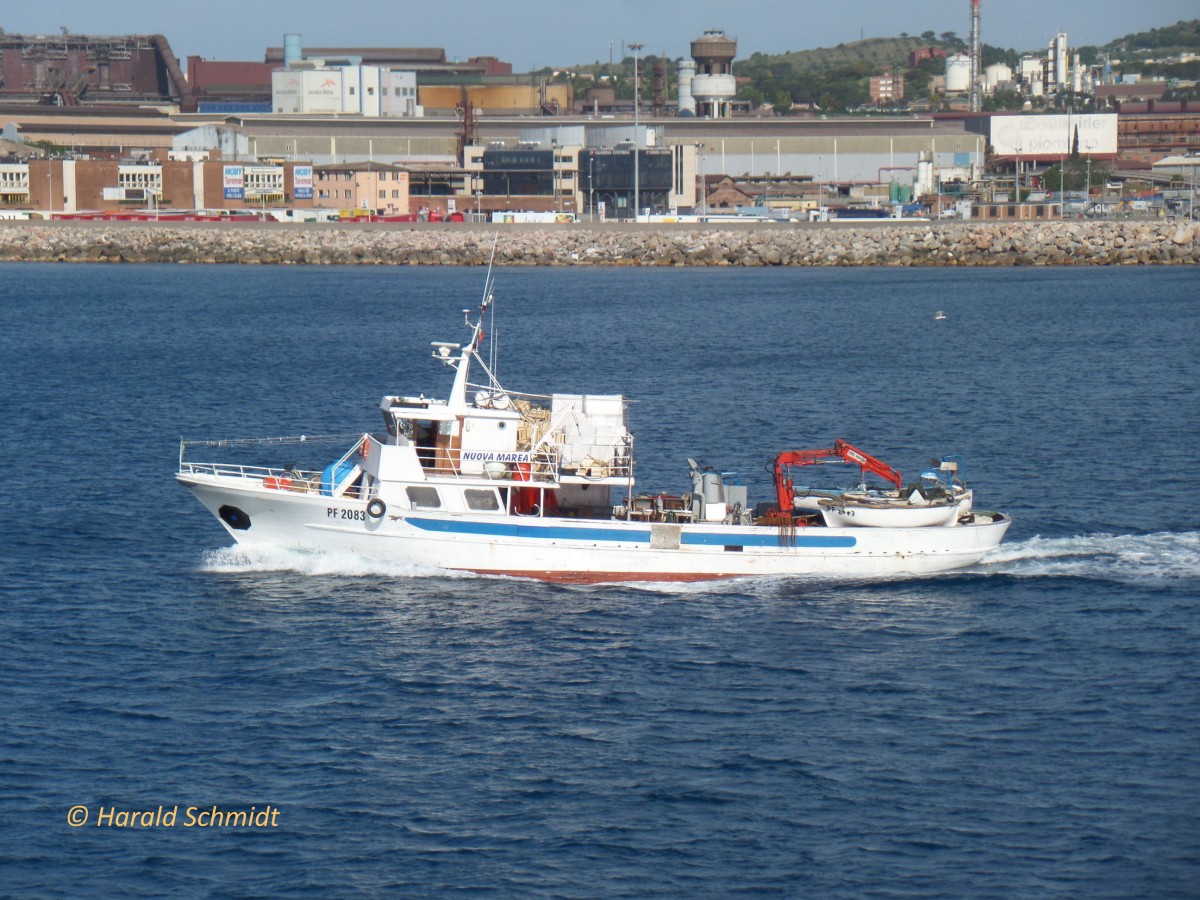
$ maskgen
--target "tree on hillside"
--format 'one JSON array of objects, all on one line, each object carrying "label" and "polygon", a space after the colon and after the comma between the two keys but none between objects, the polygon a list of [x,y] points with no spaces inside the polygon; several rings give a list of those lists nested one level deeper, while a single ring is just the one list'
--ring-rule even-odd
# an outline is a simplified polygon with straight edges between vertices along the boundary
[{"label": "tree on hillside", "polygon": [[933,77],[941,75],[944,71],[944,62],[936,59],[924,59],[915,67],[908,67],[903,70],[905,81],[905,95],[910,99],[916,99],[927,95],[929,83]]},{"label": "tree on hillside", "polygon": [[1093,161],[1089,164],[1088,159],[1070,159],[1063,165],[1055,164],[1043,172],[1041,176],[1043,186],[1046,190],[1055,192],[1068,191],[1085,191],[1088,186],[1103,186],[1110,174],[1110,168]]},{"label": "tree on hillside", "polygon": [[1173,25],[1127,36],[1107,45],[1111,50],[1121,45],[1131,50],[1147,49],[1152,50],[1160,49],[1189,50],[1200,50],[1200,20],[1179,21]]},{"label": "tree on hillside", "polygon": [[1016,111],[1021,109],[1024,101],[1019,92],[1011,90],[997,90],[983,97],[982,109],[986,112],[1007,111]]},{"label": "tree on hillside", "polygon": [[1014,70],[1019,66],[1019,55],[1015,50],[1002,48],[983,43],[981,47],[981,65],[985,68],[991,65],[999,63],[1007,65]]}]

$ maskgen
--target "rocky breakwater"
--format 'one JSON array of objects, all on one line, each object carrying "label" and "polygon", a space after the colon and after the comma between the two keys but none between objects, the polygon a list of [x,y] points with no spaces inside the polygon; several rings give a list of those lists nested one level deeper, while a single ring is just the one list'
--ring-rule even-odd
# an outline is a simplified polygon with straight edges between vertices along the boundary
[{"label": "rocky breakwater", "polygon": [[1074,221],[1006,224],[917,222],[858,225],[635,226],[473,226],[457,224],[413,226],[168,223],[30,222],[0,222],[0,260],[15,261],[222,263],[261,264],[487,265],[497,235],[496,259],[500,265],[715,266],[951,266],[1193,264],[1200,262],[1200,226],[1190,223],[1131,221]]}]

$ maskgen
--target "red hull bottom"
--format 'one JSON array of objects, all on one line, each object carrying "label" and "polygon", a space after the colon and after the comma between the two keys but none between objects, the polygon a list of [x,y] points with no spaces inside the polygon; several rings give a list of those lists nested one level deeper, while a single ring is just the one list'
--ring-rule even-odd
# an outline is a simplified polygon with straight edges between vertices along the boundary
[{"label": "red hull bottom", "polygon": [[474,574],[526,578],[548,582],[567,584],[590,584],[628,582],[695,582],[740,577],[733,573],[647,573],[625,572],[563,572],[532,570],[495,570],[471,569]]}]

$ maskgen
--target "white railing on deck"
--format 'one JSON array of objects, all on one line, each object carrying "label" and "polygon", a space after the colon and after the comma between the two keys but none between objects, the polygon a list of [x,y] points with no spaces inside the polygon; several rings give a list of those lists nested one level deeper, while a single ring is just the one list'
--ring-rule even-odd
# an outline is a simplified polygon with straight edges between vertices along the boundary
[{"label": "white railing on deck", "polygon": [[181,463],[179,473],[185,475],[225,477],[236,477],[251,480],[261,481],[266,478],[288,478],[294,483],[309,482],[319,486],[322,473],[318,471],[217,463],[203,463],[187,461]]},{"label": "white railing on deck", "polygon": [[355,435],[294,436],[240,439],[206,440],[180,440],[179,474],[236,477],[247,479],[280,478],[290,478],[294,483],[314,480],[319,489],[322,472],[318,470],[299,470],[292,468],[243,465],[232,463],[218,463],[196,462],[185,459],[187,452],[199,448],[218,448],[250,446],[300,444],[336,444],[343,447],[349,444],[351,449],[342,452],[338,460],[339,464],[358,451],[362,441],[367,437],[366,433]]}]

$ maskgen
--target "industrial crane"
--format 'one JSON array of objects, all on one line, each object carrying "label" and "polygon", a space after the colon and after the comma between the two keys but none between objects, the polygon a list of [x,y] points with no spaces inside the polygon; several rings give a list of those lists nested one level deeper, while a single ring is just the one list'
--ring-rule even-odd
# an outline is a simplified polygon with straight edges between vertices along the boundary
[{"label": "industrial crane", "polygon": [[900,472],[841,439],[837,439],[833,448],[823,449],[786,451],[777,455],[773,465],[778,508],[778,512],[790,516],[793,508],[794,484],[790,474],[790,468],[841,462],[858,465],[864,474],[868,471],[894,484],[899,491],[903,482]]}]

